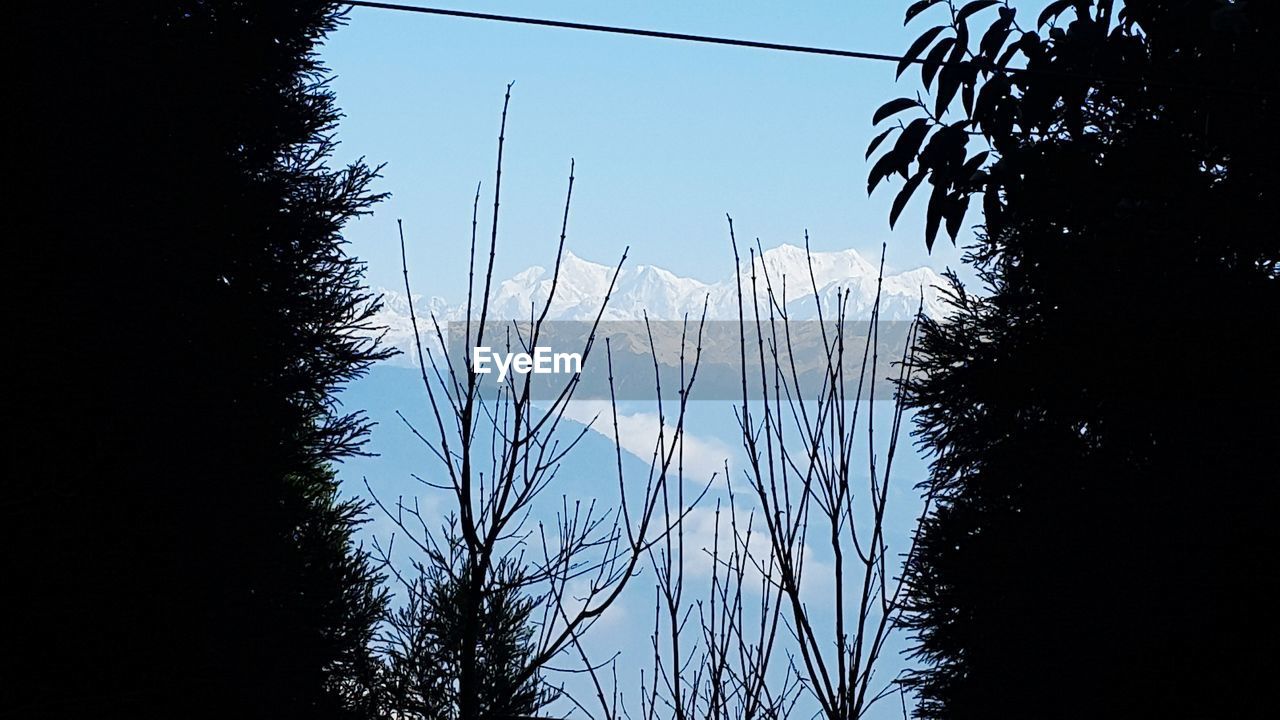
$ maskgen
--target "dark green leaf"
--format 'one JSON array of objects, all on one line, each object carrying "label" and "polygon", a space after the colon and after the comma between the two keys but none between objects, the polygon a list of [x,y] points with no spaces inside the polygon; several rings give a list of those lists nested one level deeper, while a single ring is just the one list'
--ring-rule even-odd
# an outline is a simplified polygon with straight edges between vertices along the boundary
[{"label": "dark green leaf", "polygon": [[890,133],[897,129],[896,127],[890,127],[879,134],[871,141],[863,158],[868,160],[870,156],[876,149],[887,137]]},{"label": "dark green leaf", "polygon": [[955,24],[956,36],[956,41],[949,60],[956,61],[963,60],[968,48],[969,40],[970,36],[967,24],[964,20],[960,20]]},{"label": "dark green leaf", "polygon": [[945,56],[955,42],[955,38],[944,38],[929,52],[921,66],[921,75],[923,83],[928,90]]},{"label": "dark green leaf", "polygon": [[967,160],[961,170],[960,179],[967,181],[973,178],[976,173],[989,156],[989,151],[982,151]]},{"label": "dark green leaf", "polygon": [[877,185],[895,169],[899,160],[893,151],[889,151],[878,160],[871,170],[868,177],[868,195],[872,193]]},{"label": "dark green leaf", "polygon": [[935,116],[941,117],[950,105],[964,77],[967,63],[947,64],[939,72],[935,109]]},{"label": "dark green leaf", "polygon": [[901,213],[912,195],[923,179],[926,171],[922,169],[916,172],[904,185],[895,198],[892,204],[889,219],[890,228],[892,229]]},{"label": "dark green leaf", "polygon": [[933,246],[941,223],[943,207],[945,199],[945,188],[935,184],[927,207],[925,237],[927,250],[931,251]]},{"label": "dark green leaf", "polygon": [[1046,7],[1039,17],[1037,23],[1037,28],[1042,27],[1051,20],[1055,18],[1073,5],[1076,0],[1055,0]]},{"label": "dark green leaf", "polygon": [[910,98],[897,98],[882,105],[875,113],[873,117],[873,125],[877,124],[883,120],[895,114],[907,109],[914,107],[918,107],[919,103],[915,100]]},{"label": "dark green leaf", "polygon": [[897,156],[902,160],[896,169],[905,176],[910,161],[916,158],[922,143],[930,128],[930,120],[923,118],[918,118],[910,123],[899,137],[892,151]]},{"label": "dark green leaf", "polygon": [[1002,68],[1007,66],[1009,61],[1015,53],[1024,47],[1018,42],[1016,42],[1007,46],[996,62],[997,66]]},{"label": "dark green leaf", "polygon": [[968,140],[968,136],[961,123],[941,127],[931,136],[923,151],[919,153],[918,160],[922,166],[935,170],[934,182],[938,183],[941,176],[948,182],[954,182],[956,173],[965,160],[966,155],[965,150]]},{"label": "dark green leaf", "polygon": [[916,60],[923,51],[945,28],[945,26],[936,26],[926,31],[914,41],[898,64],[895,77],[900,77],[903,72]]},{"label": "dark green leaf", "polygon": [[1006,42],[1011,32],[1011,20],[1002,18],[991,25],[980,41],[979,49],[980,55],[990,61],[994,61]]},{"label": "dark green leaf", "polygon": [[996,74],[983,84],[977,95],[971,117],[975,124],[983,125],[991,123],[995,117],[998,104],[1007,96],[1009,89],[1009,80],[1006,74]]},{"label": "dark green leaf", "polygon": [[973,0],[961,8],[957,16],[957,20],[963,20],[982,10],[997,4],[999,0]]},{"label": "dark green leaf", "polygon": [[969,195],[958,195],[949,198],[947,210],[945,214],[946,218],[946,229],[951,239],[954,243],[957,237],[967,211],[969,200]]},{"label": "dark green leaf", "polygon": [[983,221],[986,226],[990,230],[998,226],[1001,218],[1001,205],[999,201],[999,194],[994,191],[984,191],[983,198]]},{"label": "dark green leaf", "polygon": [[908,23],[917,15],[932,6],[943,0],[919,0],[907,8],[904,21],[904,26]]}]

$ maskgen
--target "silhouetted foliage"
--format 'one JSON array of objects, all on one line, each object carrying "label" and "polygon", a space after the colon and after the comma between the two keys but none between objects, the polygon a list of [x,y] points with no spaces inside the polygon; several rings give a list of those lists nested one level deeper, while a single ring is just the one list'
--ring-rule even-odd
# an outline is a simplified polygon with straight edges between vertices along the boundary
[{"label": "silhouetted foliage", "polygon": [[[474,598],[468,580],[471,572],[460,539],[455,536],[448,542],[450,556],[433,558],[429,564],[417,563],[417,576],[408,585],[406,603],[391,614],[383,644],[387,662],[388,709],[398,718],[430,720],[456,720],[461,717],[460,679],[468,656],[476,667],[477,718],[533,717],[557,696],[538,674],[519,680],[537,652],[534,635],[534,601],[523,594],[524,579],[520,567],[510,559],[504,559],[495,570],[493,581]],[[468,622],[476,623],[476,647],[469,657],[464,650]]]},{"label": "silhouetted foliage", "polygon": [[19,226],[12,251],[16,348],[12,413],[20,420],[10,437],[6,526],[16,547],[6,583],[23,587],[11,617],[40,635],[23,653],[19,675],[6,677],[6,705],[20,716],[260,717],[355,717],[369,714],[377,665],[367,652],[384,599],[366,555],[351,542],[365,506],[339,496],[331,462],[360,449],[366,421],[337,407],[333,393],[380,356],[366,327],[374,302],[361,286],[362,266],[343,252],[340,229],[379,198],[366,190],[376,171],[359,162],[341,170],[327,167],[337,115],[315,46],[339,21],[336,2],[182,2],[28,3],[18,13],[19,51],[32,71],[17,82],[22,119],[17,150]]},{"label": "silhouetted foliage", "polygon": [[[908,99],[885,104],[876,120],[916,107],[926,116],[902,125],[900,140],[871,169],[870,186],[895,172],[909,179],[893,208],[894,220],[921,181],[929,179],[926,240],[931,245],[941,223],[956,238],[971,195],[983,194],[982,224],[969,257],[987,291],[975,297],[953,279],[954,315],[923,326],[919,376],[907,385],[922,441],[935,454],[928,490],[937,500],[909,569],[909,626],[917,633],[921,717],[1238,717],[1265,705],[1276,624],[1268,587],[1274,579],[1277,411],[1280,392],[1273,365],[1280,295],[1280,242],[1269,218],[1276,202],[1277,36],[1273,4],[1219,0],[1051,2],[1029,25],[1004,3],[924,1],[911,5],[907,16],[940,20],[912,49],[935,103]],[[967,156],[966,144],[977,139],[987,147]],[[985,31],[970,28],[980,17],[992,20]]]}]

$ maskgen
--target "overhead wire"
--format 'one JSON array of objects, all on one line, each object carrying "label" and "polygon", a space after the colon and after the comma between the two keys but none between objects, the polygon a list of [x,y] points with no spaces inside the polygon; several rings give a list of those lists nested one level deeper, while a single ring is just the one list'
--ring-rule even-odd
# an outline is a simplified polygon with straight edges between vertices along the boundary
[{"label": "overhead wire", "polygon": [[[352,7],[396,11],[420,14],[621,35],[823,56],[890,62],[909,65],[936,62],[917,57],[887,53],[751,40],[699,34],[682,33],[609,25],[481,12],[367,0],[345,0],[344,4]],[[1269,97],[1276,93],[1255,88],[1230,87],[1128,77],[1112,77],[1055,69],[1031,69],[982,63],[977,65],[980,70],[1018,75],[1035,74],[1105,82],[1154,85],[1213,93],[1239,94]],[[974,67],[974,60],[936,60],[938,67],[957,66]]]}]

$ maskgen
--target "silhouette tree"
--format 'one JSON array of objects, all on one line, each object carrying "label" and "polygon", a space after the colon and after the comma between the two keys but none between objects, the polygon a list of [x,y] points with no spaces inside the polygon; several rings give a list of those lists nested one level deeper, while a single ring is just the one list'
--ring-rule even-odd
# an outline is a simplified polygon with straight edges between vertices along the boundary
[{"label": "silhouette tree", "polygon": [[26,348],[13,354],[12,414],[17,418],[5,474],[14,481],[4,511],[13,542],[6,565],[8,582],[24,587],[12,616],[39,634],[6,682],[5,707],[24,717],[75,715],[357,717],[373,712],[376,664],[367,651],[384,602],[377,575],[351,538],[365,507],[339,495],[331,462],[359,450],[367,423],[338,407],[333,394],[379,356],[367,324],[375,303],[361,287],[362,266],[343,252],[341,228],[379,198],[366,189],[376,172],[360,162],[339,170],[328,166],[337,114],[315,46],[340,20],[337,2],[273,3],[196,1],[47,3],[23,6],[16,31],[31,71],[17,83],[17,104],[24,108],[16,159],[25,172],[14,202],[22,209],[13,252],[15,333]]},{"label": "silhouette tree", "polygon": [[891,224],[918,188],[929,187],[925,241],[931,246],[942,225],[956,239],[972,195],[982,194],[982,220],[968,257],[986,291],[974,296],[952,276],[953,315],[924,323],[919,360],[923,372],[906,384],[921,440],[934,455],[928,490],[937,501],[910,564],[907,626],[917,634],[919,715],[932,718],[1129,716],[1134,717],[1247,716],[1266,704],[1271,646],[1277,627],[1266,589],[1274,579],[1275,463],[1268,447],[1280,433],[1275,414],[1280,391],[1271,366],[1279,296],[1280,244],[1267,216],[1276,199],[1277,140],[1269,124],[1276,108],[1276,23],[1272,4],[1215,0],[1050,2],[1030,23],[1005,2],[924,0],[910,5],[906,16],[939,20],[912,45],[900,72],[916,57],[932,104],[919,97],[889,101],[876,114],[876,123],[910,110],[919,116],[886,130],[867,153],[889,146],[871,168],[869,190],[894,173],[906,180],[892,207]]},{"label": "silhouette tree", "polygon": [[[419,374],[430,412],[426,427],[408,426],[436,459],[436,473],[418,478],[426,488],[443,493],[452,514],[445,520],[424,514],[415,499],[383,502],[369,486],[369,493],[401,532],[374,548],[412,602],[441,595],[463,601],[451,609],[429,603],[392,619],[392,668],[406,667],[396,646],[420,647],[425,641],[405,635],[426,617],[448,629],[450,682],[439,694],[410,690],[410,694],[446,701],[445,716],[471,720],[496,717],[494,707],[541,705],[556,696],[543,683],[542,674],[566,656],[584,672],[591,668],[581,641],[638,573],[649,549],[672,531],[675,518],[657,512],[669,483],[679,483],[686,407],[701,355],[701,322],[681,336],[678,405],[661,425],[644,483],[628,482],[624,473],[610,340],[606,335],[597,364],[588,365],[626,253],[612,275],[592,319],[583,324],[579,370],[555,380],[551,387],[534,388],[538,374],[513,372],[500,381],[471,364],[471,348],[492,346],[510,353],[555,344],[555,322],[548,319],[564,279],[565,249],[574,180],[571,162],[558,246],[546,296],[531,304],[528,320],[495,319],[491,313],[499,224],[509,85],[505,96],[499,131],[487,260],[477,274],[476,259],[480,187],[473,203],[468,297],[463,321],[455,322],[447,338],[436,315],[422,315],[410,304]],[[617,506],[607,508],[603,489],[591,498],[557,497],[549,510],[545,500],[565,461],[590,429],[565,430],[570,405],[587,369],[606,369],[615,456],[601,488],[617,487]],[[392,544],[398,538],[408,543],[418,575],[397,573]],[[661,377],[655,360],[654,379],[659,416],[664,421]],[[412,299],[408,262],[404,262],[405,294]],[[501,688],[514,689],[514,697],[494,696]],[[498,659],[486,655],[505,646]],[[403,262],[406,239],[400,237]]]},{"label": "silhouette tree", "polygon": [[384,645],[388,668],[389,709],[396,717],[429,720],[454,720],[460,717],[459,679],[464,675],[466,623],[474,617],[478,626],[474,663],[477,667],[478,718],[531,717],[556,698],[556,693],[544,683],[539,673],[519,679],[537,651],[534,641],[534,601],[522,593],[524,571],[510,558],[500,562],[493,583],[474,598],[466,579],[471,573],[461,540],[454,535],[447,541],[449,556],[434,559],[430,564],[418,563],[416,578],[410,583],[405,604],[390,615]]}]

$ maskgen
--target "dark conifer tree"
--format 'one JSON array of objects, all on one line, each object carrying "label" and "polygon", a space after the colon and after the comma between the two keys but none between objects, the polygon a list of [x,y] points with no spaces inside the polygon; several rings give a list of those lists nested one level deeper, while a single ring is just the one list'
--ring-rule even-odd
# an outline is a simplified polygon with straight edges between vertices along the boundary
[{"label": "dark conifer tree", "polygon": [[[915,107],[923,116],[908,123],[872,169],[872,186],[894,172],[906,179],[893,217],[917,188],[928,188],[927,242],[944,226],[956,237],[971,195],[982,194],[984,211],[970,259],[986,288],[977,298],[955,283],[955,315],[924,326],[921,374],[907,388],[925,446],[935,454],[928,489],[938,499],[909,569],[911,611],[906,623],[918,636],[920,716],[929,718],[1246,717],[1269,705],[1276,623],[1274,604],[1277,474],[1274,450],[1280,394],[1274,362],[1280,305],[1280,245],[1270,215],[1277,203],[1277,28],[1271,3],[1217,0],[1046,2],[1040,17],[1024,17],[1003,3],[923,1],[907,12],[941,22],[913,47],[934,102],[891,101],[877,113],[877,121]],[[987,142],[981,152],[965,149],[974,133]]]},{"label": "dark conifer tree", "polygon": [[384,603],[378,578],[351,536],[365,508],[338,493],[331,462],[359,450],[367,424],[336,405],[335,392],[381,355],[366,330],[375,302],[361,287],[362,266],[343,251],[342,226],[378,199],[367,189],[376,172],[360,162],[338,170],[329,166],[337,114],[316,46],[340,21],[337,2],[139,1],[23,4],[15,31],[23,67],[13,105],[21,123],[14,142],[17,231],[12,233],[11,414],[16,420],[6,453],[6,586],[18,601],[9,618],[32,634],[6,675],[3,708],[21,717],[357,717],[371,714],[377,666],[368,649]]},{"label": "dark conifer tree", "polygon": [[[534,601],[525,594],[521,568],[513,560],[504,560],[480,593],[472,593],[468,581],[470,568],[456,536],[448,542],[448,556],[434,554],[427,563],[418,563],[416,576],[406,582],[403,605],[389,616],[382,644],[387,664],[384,686],[388,709],[395,717],[416,720],[459,720],[463,717],[460,679],[465,673],[476,679],[477,718],[499,720],[505,718],[532,717],[558,696],[538,673],[524,680],[518,679],[536,653]],[[475,623],[475,645],[467,652],[468,634],[465,623]]]}]

